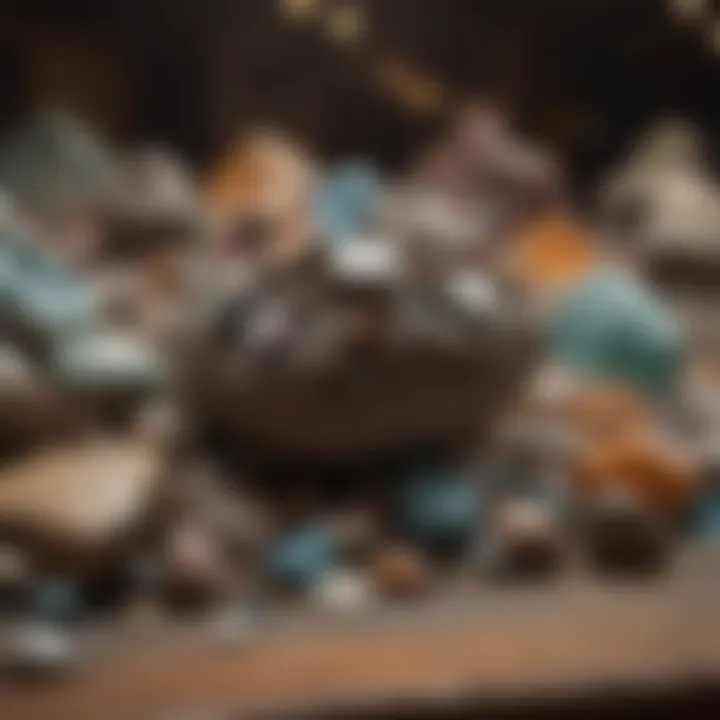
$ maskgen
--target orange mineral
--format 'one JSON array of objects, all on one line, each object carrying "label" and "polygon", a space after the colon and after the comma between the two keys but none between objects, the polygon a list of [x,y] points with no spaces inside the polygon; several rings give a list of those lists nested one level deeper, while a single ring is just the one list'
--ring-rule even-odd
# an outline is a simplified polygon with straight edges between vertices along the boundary
[{"label": "orange mineral", "polygon": [[599,253],[588,232],[578,223],[568,215],[558,212],[531,221],[522,228],[512,250],[514,267],[520,281],[531,293],[554,294],[571,286],[597,265],[599,261]]}]

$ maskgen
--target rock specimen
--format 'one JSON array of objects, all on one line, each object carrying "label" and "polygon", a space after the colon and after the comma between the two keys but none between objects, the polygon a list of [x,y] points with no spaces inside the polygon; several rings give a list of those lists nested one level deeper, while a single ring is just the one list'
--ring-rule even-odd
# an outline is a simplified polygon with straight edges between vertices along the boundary
[{"label": "rock specimen", "polygon": [[597,380],[622,383],[652,395],[665,396],[677,388],[681,373],[685,354],[685,343],[678,324],[672,314],[642,281],[625,270],[604,267],[586,275],[558,299],[552,322],[553,346],[555,357]]},{"label": "rock specimen", "polygon": [[415,598],[427,593],[433,581],[433,575],[430,565],[424,557],[410,547],[394,546],[388,546],[379,553],[371,568],[371,572],[380,594],[391,599],[405,600]]},{"label": "rock specimen", "polygon": [[653,512],[664,518],[670,519],[677,518],[688,507],[697,488],[697,478],[693,461],[687,450],[672,437],[649,424],[639,424],[607,439],[590,444],[578,467],[579,492],[587,498],[603,496],[611,488],[625,489]]},{"label": "rock specimen", "polygon": [[402,484],[399,505],[400,525],[416,545],[441,556],[457,557],[467,550],[480,524],[481,498],[477,480],[468,473],[452,469],[428,468],[418,473]]},{"label": "rock specimen", "polygon": [[501,500],[492,512],[487,531],[483,538],[486,547],[481,548],[482,569],[495,577],[507,579],[539,576],[546,575],[559,567],[563,559],[564,545],[559,519],[550,507],[532,499],[519,497]]},{"label": "rock specimen", "polygon": [[267,561],[267,569],[270,576],[278,586],[292,590],[308,590],[335,569],[339,556],[339,546],[337,538],[328,528],[321,524],[317,525],[312,524],[295,529],[283,534],[270,545]]},{"label": "rock specimen", "polygon": [[671,548],[670,529],[666,519],[659,514],[631,488],[621,486],[608,489],[596,495],[588,502],[581,506],[580,521],[581,539],[590,558],[599,568],[610,571],[652,571],[658,569],[668,559]]},{"label": "rock specimen", "polygon": [[625,162],[613,172],[601,189],[599,200],[600,216],[613,232],[636,246],[641,254],[653,262],[653,257],[677,260],[696,258],[699,262],[717,262],[720,243],[717,227],[720,216],[720,186],[706,165],[704,157],[704,140],[699,130],[678,120],[665,119],[657,123],[638,142]]},{"label": "rock specimen", "polygon": [[323,247],[283,277],[259,276],[247,291],[222,305],[196,345],[203,350],[191,362],[188,374],[191,405],[204,423],[259,454],[315,461],[340,460],[389,452],[411,443],[456,441],[482,432],[512,392],[532,362],[536,346],[535,331],[524,314],[485,276],[470,270],[447,269],[429,281],[414,274],[415,267],[398,243],[384,237],[355,238],[332,248]]},{"label": "rock specimen", "polygon": [[74,569],[92,568],[141,529],[150,516],[164,469],[163,457],[155,448],[134,441],[92,441],[88,443],[49,449],[7,468],[0,473],[0,532],[29,548],[46,562]]}]

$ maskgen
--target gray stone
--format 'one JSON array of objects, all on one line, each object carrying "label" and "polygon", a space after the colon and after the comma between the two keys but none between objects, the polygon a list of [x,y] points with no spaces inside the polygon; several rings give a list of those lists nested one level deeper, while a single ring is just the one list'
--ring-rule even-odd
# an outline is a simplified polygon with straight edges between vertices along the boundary
[{"label": "gray stone", "polygon": [[80,657],[75,641],[70,634],[51,625],[35,623],[18,626],[6,641],[5,656],[5,665],[12,672],[23,675],[40,676],[63,674],[73,669],[78,665]]}]

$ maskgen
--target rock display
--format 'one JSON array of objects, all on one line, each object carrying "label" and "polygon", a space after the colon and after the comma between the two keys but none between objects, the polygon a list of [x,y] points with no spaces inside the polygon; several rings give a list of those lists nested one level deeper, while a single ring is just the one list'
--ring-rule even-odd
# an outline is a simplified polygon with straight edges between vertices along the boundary
[{"label": "rock display", "polygon": [[[77,648],[66,627],[82,633],[92,620],[124,608],[126,630],[166,632],[176,614],[191,622],[204,611],[212,639],[232,649],[257,638],[275,602],[302,599],[313,613],[349,617],[375,610],[385,601],[411,601],[452,580],[547,577],[577,551],[599,567],[658,568],[680,544],[685,523],[710,536],[717,521],[719,386],[717,348],[675,317],[642,261],[678,250],[699,257],[695,239],[712,244],[710,178],[699,171],[686,136],[670,133],[617,188],[607,210],[616,220],[626,199],[641,216],[627,233],[633,237],[626,257],[571,206],[553,157],[512,130],[500,112],[486,106],[467,108],[409,177],[387,178],[372,166],[340,164],[321,169],[298,145],[275,133],[250,134],[209,179],[205,198],[199,198],[187,168],[163,151],[143,150],[126,156],[111,203],[91,194],[41,203],[13,186],[28,224],[0,203],[0,549],[0,610],[22,629],[5,656],[13,667],[45,672],[70,667]],[[77,252],[87,240],[74,220],[88,212],[108,231],[101,252]],[[47,151],[62,145],[62,162],[83,164],[84,148],[56,138],[56,128],[46,137]],[[72,235],[78,246],[49,243],[46,221],[65,217],[57,236]],[[695,234],[681,222],[692,214],[704,230]],[[658,187],[641,185],[650,168],[657,169]],[[696,315],[692,293],[683,317]],[[710,302],[702,323],[715,323]],[[7,159],[0,147],[0,184]]]}]

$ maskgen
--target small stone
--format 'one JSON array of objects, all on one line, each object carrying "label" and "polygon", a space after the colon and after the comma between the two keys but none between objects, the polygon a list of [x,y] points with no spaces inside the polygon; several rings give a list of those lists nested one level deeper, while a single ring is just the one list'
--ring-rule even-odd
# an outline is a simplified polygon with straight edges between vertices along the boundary
[{"label": "small stone", "polygon": [[506,577],[533,577],[546,575],[559,567],[562,557],[562,541],[556,519],[550,508],[538,502],[522,498],[513,498],[502,503],[495,513],[490,531],[489,544],[493,551],[484,555],[485,568],[495,575]]},{"label": "small stone", "polygon": [[583,509],[581,528],[583,541],[591,559],[599,569],[615,571],[648,571],[658,569],[667,558],[669,548],[667,527],[660,517],[638,496],[625,488],[615,488],[600,495]]},{"label": "small stone", "polygon": [[220,481],[206,484],[198,489],[197,509],[206,524],[214,530],[220,542],[234,558],[240,560],[255,556],[268,542],[273,532],[274,519],[267,504],[246,489],[235,487],[226,482]]},{"label": "small stone", "polygon": [[355,233],[366,232],[373,226],[378,210],[378,205],[382,197],[382,181],[374,167],[360,163],[348,163],[332,169],[322,183],[315,204],[314,212],[318,229],[323,236],[334,240]]},{"label": "small stone", "polygon": [[163,457],[151,448],[141,447],[137,443],[112,439],[95,441],[49,449],[6,468],[0,474],[0,530],[11,529],[26,538],[30,551],[74,567],[80,564],[97,562],[142,527],[155,507],[155,500],[162,476]]},{"label": "small stone", "polygon": [[375,590],[369,578],[360,572],[346,569],[333,571],[324,576],[313,589],[312,595],[316,605],[323,609],[339,615],[350,615],[361,614],[369,609],[375,602]]},{"label": "small stone", "polygon": [[639,394],[631,389],[620,386],[601,383],[586,385],[575,393],[574,397],[567,407],[567,420],[593,442],[604,441],[639,426],[648,424],[651,418],[647,405]]},{"label": "small stone", "polygon": [[66,578],[50,578],[42,581],[31,597],[30,604],[31,615],[38,620],[63,625],[78,621],[82,616],[85,610],[85,603],[81,592],[77,584]]},{"label": "small stone", "polygon": [[720,495],[716,490],[715,492],[706,494],[698,499],[697,506],[693,513],[693,528],[701,537],[708,538],[715,540],[720,539]]},{"label": "small stone", "polygon": [[128,333],[109,332],[86,332],[59,345],[53,360],[53,371],[62,387],[85,397],[100,397],[110,394],[126,394],[130,397],[143,397],[163,388],[168,378],[167,370],[162,360],[148,344]]},{"label": "small stone", "polygon": [[77,665],[79,659],[77,647],[71,635],[50,625],[40,624],[32,624],[18,627],[9,639],[6,649],[6,665],[13,672],[24,675],[45,676],[65,673]]},{"label": "small stone", "polygon": [[579,493],[586,498],[596,498],[611,490],[634,495],[652,512],[666,518],[676,518],[687,509],[698,486],[698,475],[694,460],[687,449],[674,437],[660,431],[649,424],[645,424],[591,445],[578,464]]},{"label": "small stone", "polygon": [[679,327],[670,312],[639,279],[627,272],[604,268],[590,274],[560,301],[554,320],[553,347],[555,358],[592,377],[627,385],[651,396],[665,397],[676,388],[680,379],[684,353],[684,341]]},{"label": "small stone", "polygon": [[328,259],[332,279],[342,288],[359,290],[388,291],[399,283],[402,279],[405,268],[405,257],[400,247],[387,237],[372,235],[352,235],[339,245],[329,248]]},{"label": "small stone", "polygon": [[388,548],[381,552],[371,568],[372,575],[380,593],[388,597],[396,599],[410,599],[426,594],[432,582],[432,572],[428,563],[423,556],[411,548],[397,546]]},{"label": "small stone", "polygon": [[467,548],[479,522],[480,496],[478,487],[468,478],[460,473],[427,472],[410,479],[403,488],[400,500],[400,518],[402,526],[413,541],[439,555],[452,557],[460,554]]},{"label": "small stone", "polygon": [[196,606],[217,603],[230,594],[233,588],[233,574],[215,537],[204,528],[191,522],[182,523],[171,532],[165,551],[165,561],[167,581],[167,589],[173,599],[184,605]]},{"label": "small stone", "polygon": [[23,600],[27,595],[34,576],[34,570],[29,556],[18,547],[0,545],[0,613],[8,611],[14,612],[19,609]]},{"label": "small stone", "polygon": [[591,236],[587,231],[565,215],[554,213],[528,223],[520,233],[515,251],[512,256],[512,269],[522,284],[538,297],[573,285],[596,266],[598,262],[598,252]]},{"label": "small stone", "polygon": [[292,589],[307,590],[335,567],[339,550],[337,537],[324,525],[312,525],[302,527],[279,538],[270,549],[268,560],[268,569],[271,576],[279,585]]}]

